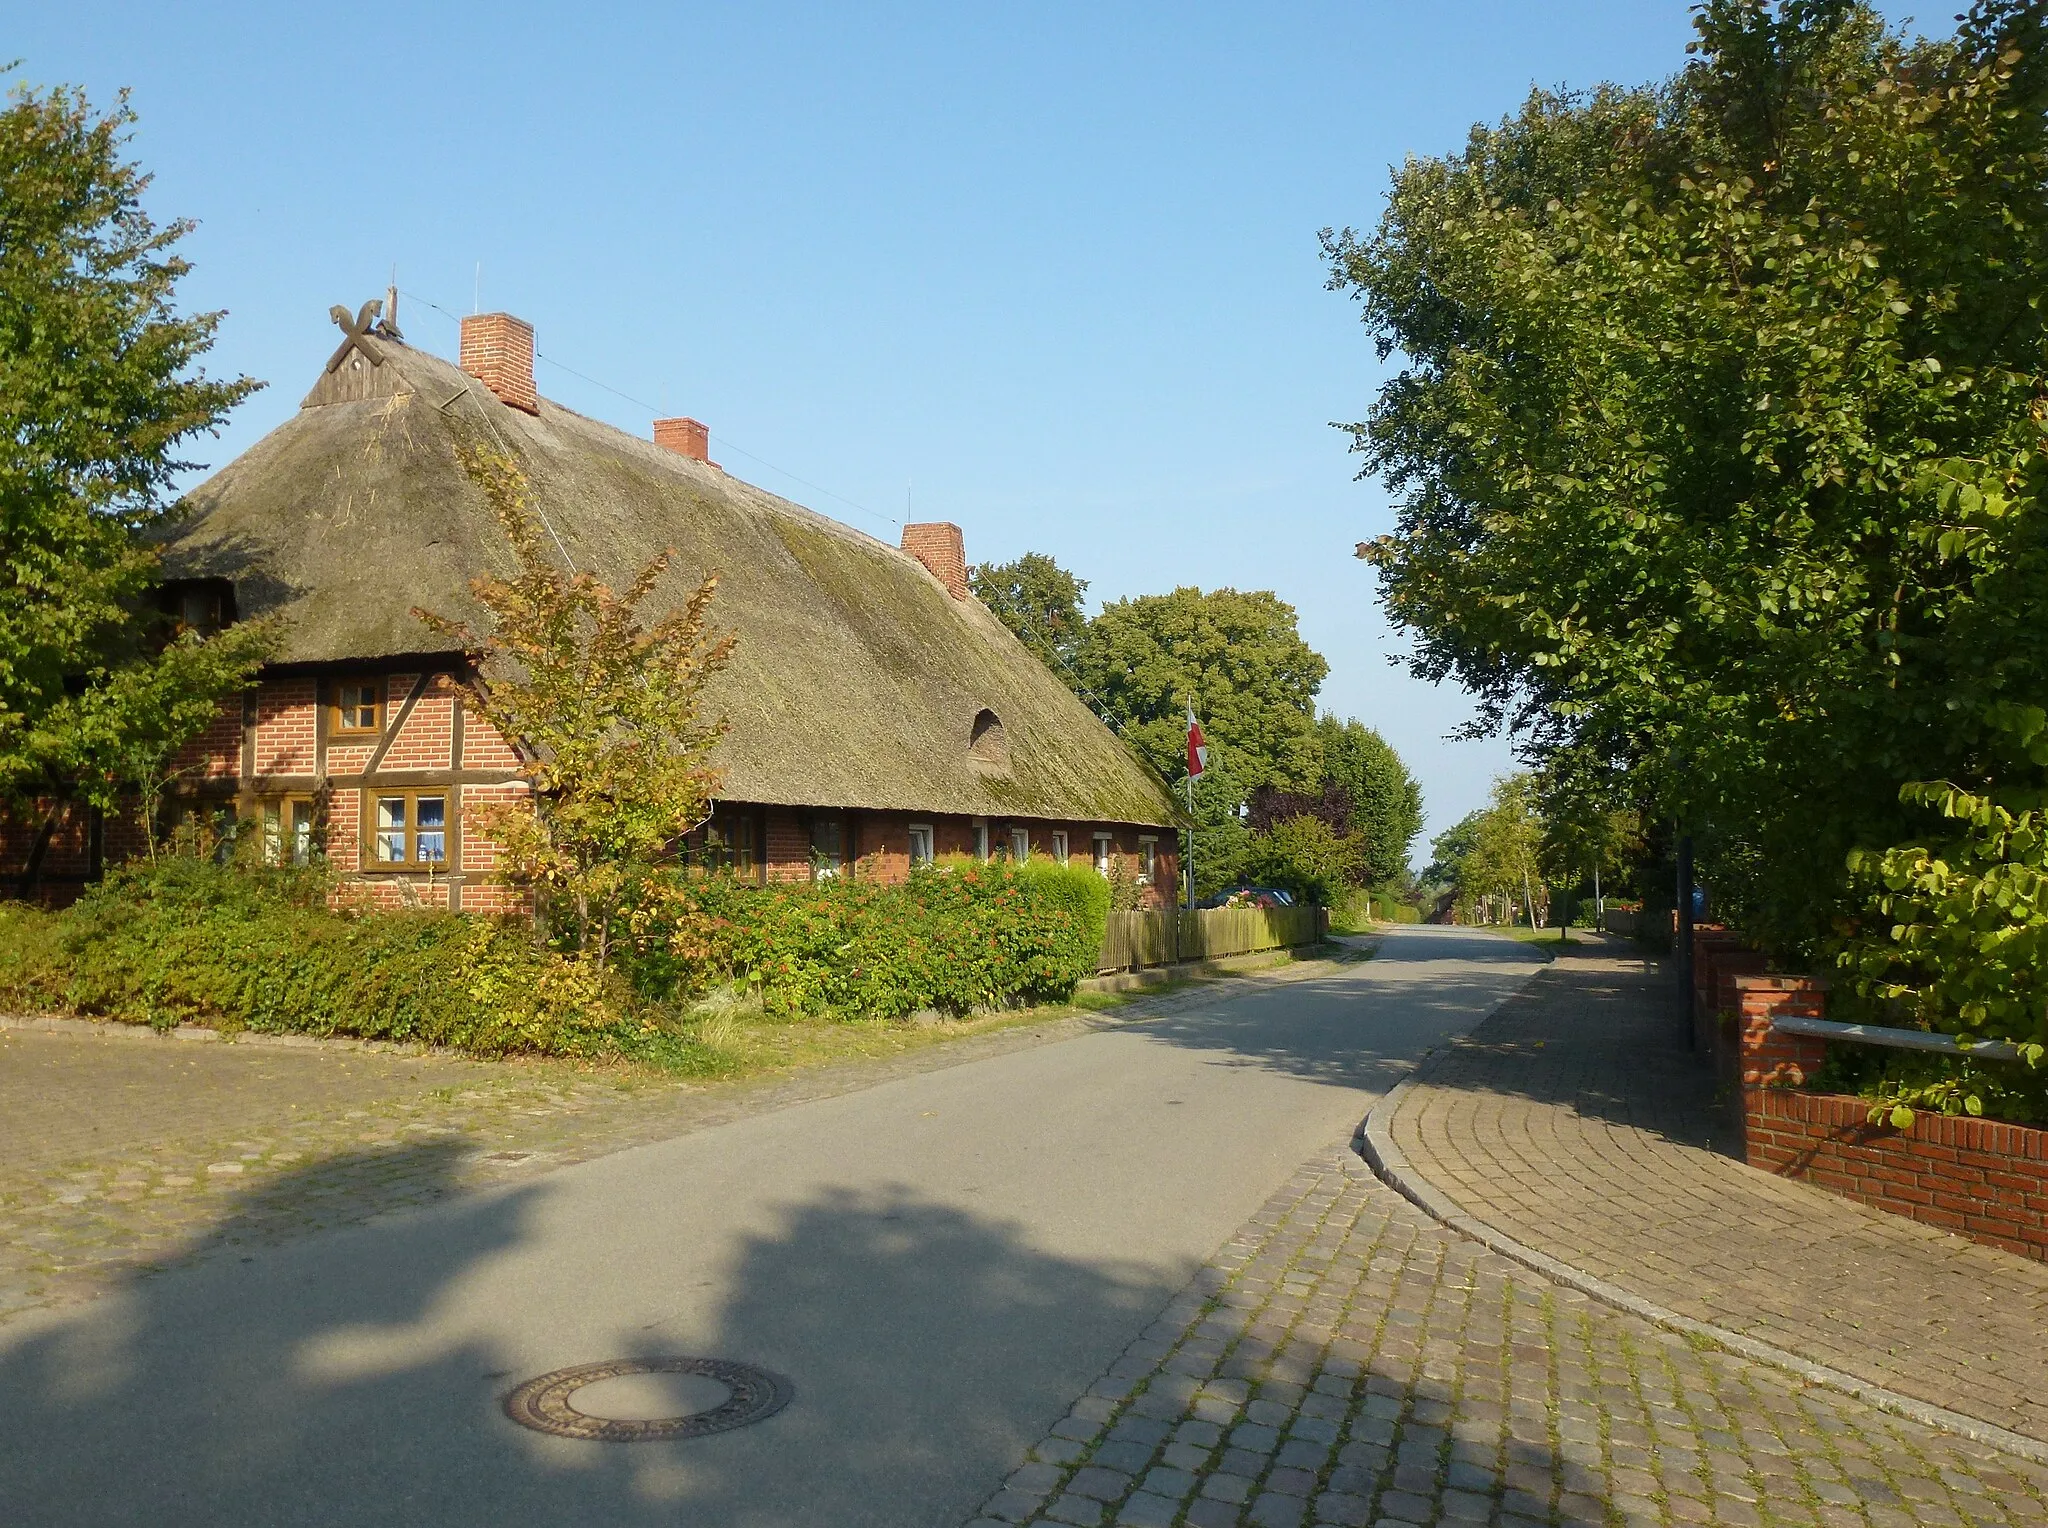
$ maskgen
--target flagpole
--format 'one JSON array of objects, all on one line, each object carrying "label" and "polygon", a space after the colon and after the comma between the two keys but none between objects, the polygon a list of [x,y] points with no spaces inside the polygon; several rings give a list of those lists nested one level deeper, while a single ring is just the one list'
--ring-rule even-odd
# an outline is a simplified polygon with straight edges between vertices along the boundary
[{"label": "flagpole", "polygon": [[[1184,903],[1187,910],[1192,911],[1194,907],[1195,839],[1195,823],[1193,802],[1194,773],[1191,754],[1188,772],[1185,778],[1185,798],[1189,825],[1186,832],[1185,881]],[[1192,696],[1190,691],[1185,697],[1191,730],[1193,723]]]}]

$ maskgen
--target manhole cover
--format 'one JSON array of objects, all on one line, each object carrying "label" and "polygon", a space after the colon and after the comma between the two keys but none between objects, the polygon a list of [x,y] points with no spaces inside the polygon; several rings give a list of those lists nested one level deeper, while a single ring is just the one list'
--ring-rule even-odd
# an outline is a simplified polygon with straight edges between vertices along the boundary
[{"label": "manhole cover", "polygon": [[[787,1405],[794,1393],[789,1381],[768,1371],[726,1360],[689,1357],[659,1357],[594,1363],[553,1371],[525,1382],[506,1395],[503,1408],[512,1421],[545,1433],[595,1441],[654,1441],[692,1438],[739,1428],[773,1415]],[[628,1376],[670,1374],[706,1377],[723,1385],[731,1392],[722,1405],[685,1415],[644,1420],[597,1417],[578,1411],[570,1402],[576,1392],[602,1381]]]}]

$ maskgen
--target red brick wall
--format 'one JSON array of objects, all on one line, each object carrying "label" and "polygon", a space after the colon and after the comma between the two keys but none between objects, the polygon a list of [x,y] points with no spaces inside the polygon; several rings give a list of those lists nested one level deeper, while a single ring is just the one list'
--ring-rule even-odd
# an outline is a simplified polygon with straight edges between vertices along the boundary
[{"label": "red brick wall", "polygon": [[256,693],[256,725],[255,772],[256,776],[309,775],[315,773],[316,718],[315,681],[309,678],[265,682]]},{"label": "red brick wall", "polygon": [[483,720],[472,710],[464,717],[464,735],[461,767],[471,770],[507,770],[517,768],[520,762],[515,750],[492,726]]},{"label": "red brick wall", "polygon": [[[1178,890],[1177,838],[1172,828],[1146,829],[1078,822],[985,818],[991,855],[1007,854],[1012,827],[1028,829],[1032,857],[1050,857],[1054,831],[1067,832],[1070,863],[1085,867],[1092,862],[1094,832],[1111,832],[1113,857],[1132,877],[1138,873],[1140,833],[1158,838],[1157,869],[1154,883],[1141,891],[1141,906],[1172,906]],[[859,810],[846,814],[852,830],[856,876],[899,885],[909,874],[909,826],[914,823],[932,827],[935,856],[972,856],[975,846],[974,818],[959,815]],[[812,873],[809,811],[800,808],[770,807],[765,810],[767,880],[781,882],[807,881]]]},{"label": "red brick wall", "polygon": [[1807,1181],[1876,1207],[2032,1258],[2048,1260],[2048,1131],[2014,1124],[1919,1113],[1906,1131],[1869,1122],[1870,1104],[1863,1099],[1758,1087],[1747,1094],[1746,1157],[1752,1166]]},{"label": "red brick wall", "polygon": [[768,807],[766,811],[765,852],[766,876],[769,881],[805,881],[811,877],[810,834],[805,814],[793,807]]},{"label": "red brick wall", "polygon": [[528,800],[529,793],[523,782],[500,785],[467,785],[461,789],[461,852],[465,882],[462,894],[463,911],[499,912],[529,909],[531,900],[527,894],[495,881],[501,865],[500,846],[484,831],[479,815],[479,808]]},{"label": "red brick wall", "polygon": [[325,831],[325,851],[330,864],[345,871],[354,870],[359,865],[361,852],[362,791],[353,787],[330,789],[327,800]]},{"label": "red brick wall", "polygon": [[1825,1042],[1816,1037],[1781,1033],[1770,1027],[1773,1014],[1825,1017],[1826,983],[1810,977],[1730,975],[1720,983],[1736,999],[1732,1022],[1744,1108],[1744,1155],[1751,1166],[1783,1176],[1799,1178],[1863,1203],[2033,1258],[2048,1258],[2048,1131],[2013,1124],[1919,1112],[1904,1130],[1871,1121],[1869,1100],[1799,1090],[1825,1060]]},{"label": "red brick wall", "polygon": [[238,699],[228,703],[202,733],[180,750],[173,762],[175,769],[188,770],[201,765],[200,774],[208,779],[237,778],[240,772],[242,729],[242,702]]}]

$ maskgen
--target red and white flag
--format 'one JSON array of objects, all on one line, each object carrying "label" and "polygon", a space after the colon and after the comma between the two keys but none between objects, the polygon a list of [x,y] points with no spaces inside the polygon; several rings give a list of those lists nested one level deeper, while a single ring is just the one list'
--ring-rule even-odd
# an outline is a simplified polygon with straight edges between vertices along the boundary
[{"label": "red and white flag", "polygon": [[1187,751],[1188,773],[1190,778],[1198,777],[1206,770],[1207,748],[1202,729],[1189,702],[1187,714]]}]

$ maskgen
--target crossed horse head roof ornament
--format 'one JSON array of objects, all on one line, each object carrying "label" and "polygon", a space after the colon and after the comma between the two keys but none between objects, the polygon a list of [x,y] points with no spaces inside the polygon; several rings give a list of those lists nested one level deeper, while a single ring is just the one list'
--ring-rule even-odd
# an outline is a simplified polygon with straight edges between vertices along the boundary
[{"label": "crossed horse head roof ornament", "polygon": [[336,371],[351,351],[359,348],[375,367],[382,365],[384,358],[375,347],[364,342],[373,337],[397,340],[402,338],[396,325],[395,293],[391,318],[380,322],[385,306],[383,299],[370,299],[352,316],[345,306],[337,304],[330,308],[330,317],[343,332],[344,338],[323,368],[328,372]]}]

